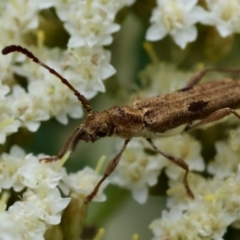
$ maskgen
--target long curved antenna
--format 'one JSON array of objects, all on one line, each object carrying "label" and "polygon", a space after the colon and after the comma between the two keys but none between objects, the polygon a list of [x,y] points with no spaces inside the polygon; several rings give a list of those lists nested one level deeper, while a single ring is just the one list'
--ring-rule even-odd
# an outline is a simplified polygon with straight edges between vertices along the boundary
[{"label": "long curved antenna", "polygon": [[27,56],[28,58],[32,59],[32,61],[40,65],[48,70],[49,70],[49,72],[59,78],[62,82],[64,84],[70,89],[82,104],[88,113],[93,111],[87,99],[69,83],[69,81],[63,77],[57,72],[53,69],[48,66],[42,62],[28,50],[25,48],[18,45],[9,45],[2,50],[2,54],[5,55],[6,55],[13,52],[19,52]]}]

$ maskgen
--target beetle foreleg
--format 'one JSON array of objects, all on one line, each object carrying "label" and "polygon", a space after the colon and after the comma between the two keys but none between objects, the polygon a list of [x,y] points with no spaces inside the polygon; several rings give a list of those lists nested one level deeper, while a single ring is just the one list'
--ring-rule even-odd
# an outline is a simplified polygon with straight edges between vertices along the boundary
[{"label": "beetle foreleg", "polygon": [[109,162],[105,171],[104,176],[103,176],[95,187],[93,191],[86,197],[85,204],[89,203],[94,197],[97,193],[99,188],[104,180],[112,173],[118,164],[119,160],[120,160],[121,156],[130,140],[131,139],[126,139],[122,148],[118,154]]},{"label": "beetle foreleg", "polygon": [[147,140],[157,153],[161,154],[163,156],[174,163],[180,167],[185,170],[185,172],[184,176],[183,181],[187,194],[190,198],[194,198],[194,196],[189,186],[187,176],[188,178],[189,168],[186,162],[185,162],[181,159],[176,157],[169,154],[167,154],[158,149],[156,145],[154,144],[150,138],[147,139]]},{"label": "beetle foreleg", "polygon": [[185,131],[189,131],[203,126],[210,123],[220,120],[226,116],[233,114],[240,119],[240,115],[234,110],[230,108],[222,108],[224,109],[220,109],[212,113],[208,116],[196,124],[191,126],[191,125],[186,127]]},{"label": "beetle foreleg", "polygon": [[67,140],[63,147],[57,155],[52,157],[48,157],[40,159],[40,161],[50,162],[55,161],[62,158],[65,154],[66,153],[69,146],[72,141],[73,138],[80,129],[80,127],[77,127],[70,136]]}]

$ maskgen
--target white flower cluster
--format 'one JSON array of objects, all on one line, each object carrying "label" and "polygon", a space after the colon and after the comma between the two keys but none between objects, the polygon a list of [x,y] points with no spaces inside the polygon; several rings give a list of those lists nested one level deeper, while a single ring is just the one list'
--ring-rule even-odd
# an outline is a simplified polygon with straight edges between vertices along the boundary
[{"label": "white flower cluster", "polygon": [[[67,175],[66,170],[60,166],[60,162],[47,163],[39,162],[40,156],[36,157],[31,154],[26,155],[22,149],[13,145],[9,154],[4,153],[0,157],[0,187],[3,191],[0,200],[0,215],[1,223],[0,225],[1,239],[11,240],[14,239],[44,239],[43,235],[47,229],[54,225],[60,224],[61,218],[61,213],[67,206],[73,197],[77,198],[80,203],[83,203],[86,197],[93,189],[101,177],[91,169],[86,168],[74,174]],[[22,194],[21,198],[7,209],[4,203],[4,191],[9,191],[12,189],[15,193]],[[93,201],[101,201],[105,200],[105,196],[102,191],[106,185],[106,182],[100,189]],[[71,197],[61,197],[60,189],[65,195]]]},{"label": "white flower cluster", "polygon": [[215,26],[222,37],[225,37],[233,33],[240,33],[240,4],[239,0],[228,0],[230,1],[220,0],[217,1],[213,0],[206,0],[208,11],[197,5],[198,1],[196,0],[157,0],[157,5],[153,12],[150,20],[151,24],[148,30],[146,35],[146,39],[150,41],[155,41],[160,40],[168,34],[172,36],[177,45],[181,47],[182,49],[186,47],[187,43],[195,41],[197,37],[197,29],[195,25],[198,23]]},{"label": "white flower cluster", "polygon": [[[9,44],[29,45],[26,40],[28,34],[36,34],[38,42],[38,47],[28,46],[41,60],[55,69],[65,77],[69,79],[70,83],[84,95],[88,99],[94,97],[99,91],[104,92],[105,88],[102,81],[114,74],[115,70],[110,63],[110,52],[104,49],[102,45],[109,45],[112,41],[112,34],[120,29],[120,25],[113,23],[117,12],[126,5],[131,5],[133,1],[121,0],[123,1],[80,0],[58,1],[54,0],[50,1],[37,1],[13,0],[1,5],[0,21],[5,23],[0,25],[1,34],[0,49]],[[45,121],[53,117],[63,124],[68,124],[68,116],[75,118],[80,118],[83,114],[82,109],[78,101],[71,91],[58,79],[47,71],[39,66],[33,63],[25,57],[19,54],[6,56],[0,56],[0,84],[1,88],[0,93],[0,144],[5,143],[7,135],[16,132],[21,127],[25,127],[30,131],[34,132],[39,128],[41,121]],[[54,7],[65,28],[70,34],[68,45],[73,50],[48,49],[43,46],[43,37],[39,30],[39,12],[50,7]],[[26,87],[19,84],[15,77],[15,74],[25,77],[27,82]]]},{"label": "white flower cluster", "polygon": [[185,240],[196,239],[202,240],[209,239],[217,240],[222,239],[228,227],[231,225],[239,229],[239,220],[240,213],[239,211],[240,207],[239,200],[240,196],[239,192],[240,180],[240,171],[239,171],[226,180],[215,177],[210,181],[198,176],[192,176],[191,182],[194,186],[194,190],[196,198],[192,201],[186,200],[185,204],[179,199],[167,202],[171,210],[162,212],[162,218],[154,220],[151,224],[150,227],[154,234],[153,240],[162,239],[187,239]]}]

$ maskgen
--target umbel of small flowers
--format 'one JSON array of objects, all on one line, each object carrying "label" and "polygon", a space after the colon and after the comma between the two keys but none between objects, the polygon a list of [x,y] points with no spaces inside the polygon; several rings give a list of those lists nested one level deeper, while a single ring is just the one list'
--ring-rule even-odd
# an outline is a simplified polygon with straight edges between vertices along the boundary
[{"label": "umbel of small flowers", "polygon": [[[91,193],[96,184],[100,180],[100,175],[88,167],[75,173],[67,174],[65,169],[61,165],[66,159],[60,161],[47,164],[38,160],[44,155],[34,156],[31,154],[26,155],[24,151],[19,146],[13,146],[8,154],[5,153],[0,156],[0,189],[2,189],[0,219],[2,220],[0,226],[1,239],[44,239],[45,232],[48,231],[46,236],[51,235],[51,228],[60,224],[62,212],[64,216],[62,220],[62,228],[66,229],[63,236],[65,240],[72,234],[79,237],[83,228],[86,215],[86,206],[84,203],[86,196]],[[103,193],[103,189],[106,187],[107,183],[106,181],[94,199],[94,201],[104,201],[106,197]],[[12,205],[6,206],[7,201],[6,192],[12,195],[10,197],[18,194]],[[64,218],[73,220],[75,228],[71,229],[69,221],[65,222],[67,226],[64,226]],[[73,217],[71,209],[70,208],[78,209],[77,217]],[[82,213],[82,218],[78,216]]]},{"label": "umbel of small flowers", "polygon": [[198,0],[157,0],[157,6],[153,10],[152,15],[150,19],[151,25],[148,30],[146,35],[146,39],[150,41],[155,41],[159,40],[163,38],[168,34],[172,36],[176,44],[183,49],[186,47],[187,43],[195,41],[197,38],[197,32],[196,23],[200,23],[208,25],[215,26],[222,37],[228,36],[234,33],[240,33],[240,26],[239,28],[240,20],[239,14],[240,6],[238,0],[232,0],[228,1],[222,0],[217,1],[211,0],[206,0],[205,2],[207,7],[207,11],[202,7],[198,5]]}]

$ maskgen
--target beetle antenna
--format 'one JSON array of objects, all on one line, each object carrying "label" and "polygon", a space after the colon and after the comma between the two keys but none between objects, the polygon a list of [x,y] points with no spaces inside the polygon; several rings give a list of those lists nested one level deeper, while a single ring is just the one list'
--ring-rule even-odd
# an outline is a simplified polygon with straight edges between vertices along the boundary
[{"label": "beetle antenna", "polygon": [[59,78],[62,82],[64,84],[70,89],[82,104],[86,111],[89,113],[93,111],[87,99],[78,91],[70,84],[68,80],[63,77],[57,72],[53,69],[44,63],[39,60],[35,55],[25,48],[18,45],[9,45],[2,50],[2,54],[5,55],[6,55],[13,52],[19,52],[25,55],[29,58],[33,60],[32,61],[40,65],[48,70],[49,70],[49,72]]}]

